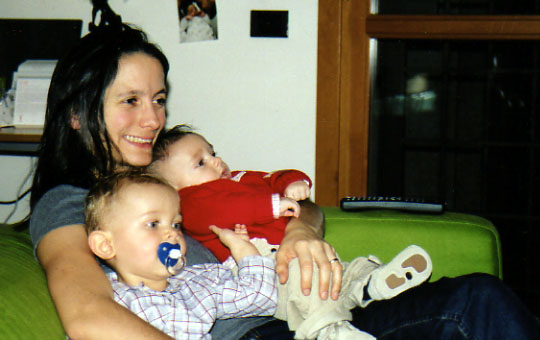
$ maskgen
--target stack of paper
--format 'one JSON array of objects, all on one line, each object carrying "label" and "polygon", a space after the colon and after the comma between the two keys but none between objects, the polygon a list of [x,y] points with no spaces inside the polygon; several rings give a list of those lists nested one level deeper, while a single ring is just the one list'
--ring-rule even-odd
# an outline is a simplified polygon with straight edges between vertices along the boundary
[{"label": "stack of paper", "polygon": [[14,74],[12,86],[15,90],[14,120],[13,125],[38,126],[43,126],[46,108],[47,96],[48,90],[53,72],[56,65],[57,60],[27,60],[20,65]]}]

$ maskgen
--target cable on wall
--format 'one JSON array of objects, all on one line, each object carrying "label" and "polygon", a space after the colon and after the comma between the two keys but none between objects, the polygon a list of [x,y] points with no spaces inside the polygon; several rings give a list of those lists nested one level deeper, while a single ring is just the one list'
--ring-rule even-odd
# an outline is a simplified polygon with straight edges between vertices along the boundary
[{"label": "cable on wall", "polygon": [[[2,222],[3,224],[7,224],[10,219],[16,212],[20,201],[31,192],[31,183],[29,188],[28,188],[23,192],[24,189],[27,184],[32,178],[34,173],[35,165],[35,159],[32,158],[31,161],[30,171],[28,173],[25,177],[17,192],[16,198],[12,201],[6,201],[6,205],[11,204],[15,205],[12,210]],[[27,220],[28,222],[30,215],[30,211],[23,219],[14,223],[18,225],[27,225]],[[0,204],[4,205],[4,201]]]},{"label": "cable on wall", "polygon": [[15,204],[26,196],[31,192],[31,188],[28,188],[27,190],[15,199],[10,201],[0,201],[0,205],[8,205]]}]

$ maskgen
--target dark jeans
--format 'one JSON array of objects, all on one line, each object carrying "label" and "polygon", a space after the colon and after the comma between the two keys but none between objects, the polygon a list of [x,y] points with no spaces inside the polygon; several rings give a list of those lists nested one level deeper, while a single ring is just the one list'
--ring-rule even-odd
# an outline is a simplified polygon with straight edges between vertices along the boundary
[{"label": "dark jeans", "polygon": [[[405,292],[390,300],[376,301],[364,308],[353,309],[353,324],[360,329],[366,331],[380,339],[449,339],[500,340],[517,339],[521,340],[540,339],[540,325],[534,315],[530,313],[513,292],[498,279],[485,274],[474,274],[452,279],[445,278],[433,283],[427,283]],[[288,331],[285,322],[275,320],[251,331],[241,339],[246,340],[257,339],[274,340],[293,339],[293,333]]]}]

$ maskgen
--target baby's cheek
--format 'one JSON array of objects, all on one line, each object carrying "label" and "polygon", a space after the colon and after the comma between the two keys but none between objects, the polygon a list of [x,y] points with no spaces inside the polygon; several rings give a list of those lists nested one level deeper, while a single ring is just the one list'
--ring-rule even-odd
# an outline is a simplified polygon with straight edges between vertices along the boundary
[{"label": "baby's cheek", "polygon": [[182,233],[180,233],[180,237],[179,242],[181,249],[182,255],[186,256],[187,248],[186,243],[184,237]]}]

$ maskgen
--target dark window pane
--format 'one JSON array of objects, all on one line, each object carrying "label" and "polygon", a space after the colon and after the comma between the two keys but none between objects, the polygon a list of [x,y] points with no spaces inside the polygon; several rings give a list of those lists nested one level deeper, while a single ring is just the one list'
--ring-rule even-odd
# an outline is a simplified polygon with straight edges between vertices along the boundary
[{"label": "dark window pane", "polygon": [[[410,151],[405,154],[404,181],[404,190],[409,197],[419,197],[436,198],[438,195],[440,182],[440,154],[436,152],[424,151]],[[430,185],[424,185],[424,182],[428,182]]]},{"label": "dark window pane", "polygon": [[490,109],[486,112],[488,125],[488,134],[487,138],[491,141],[509,141],[522,142],[530,141],[533,133],[531,124],[531,120],[536,113],[531,112],[533,95],[535,98],[537,94],[531,92],[534,77],[529,74],[523,74],[517,72],[505,74],[494,74],[491,80],[490,87],[490,92],[487,97],[490,99]]},{"label": "dark window pane", "polygon": [[446,184],[447,200],[452,201],[455,211],[484,211],[485,202],[484,197],[485,177],[483,171],[483,156],[481,152],[455,152],[447,154],[448,171]]},{"label": "dark window pane", "polygon": [[[504,179],[497,169],[510,176],[526,170],[528,174],[533,173],[535,164],[530,158],[532,148],[540,147],[540,132],[536,132],[538,124],[538,54],[540,43],[533,41],[452,41],[378,40],[375,77],[372,89],[372,107],[370,111],[370,131],[369,190],[371,194],[397,194],[406,195],[422,193],[433,195],[433,188],[437,188],[436,196],[448,201],[450,209],[457,209],[456,198],[461,192],[460,188],[451,189],[441,184],[465,179],[461,167],[466,167],[468,163],[460,160],[467,159],[475,164],[471,181],[489,186]],[[416,169],[422,165],[411,163],[428,161],[418,159],[419,152],[439,152],[438,172]],[[521,190],[530,190],[531,183],[516,183],[506,180],[508,194],[515,194]],[[486,196],[481,203],[471,203],[470,207],[459,201],[459,211],[477,212],[479,207],[488,207]],[[425,180],[409,175],[415,171],[427,176]],[[508,50],[518,51],[513,59]],[[483,195],[488,195],[491,188],[484,189]],[[540,196],[540,190],[530,194]],[[402,176],[395,175],[395,171],[400,171]],[[522,180],[530,180],[530,176],[525,176]],[[413,183],[408,183],[407,179],[414,179]],[[502,208],[500,203],[492,203]]]},{"label": "dark window pane", "polygon": [[[514,147],[489,147],[486,152],[487,158],[485,167],[486,185],[486,213],[494,213],[498,214],[503,213],[527,215],[529,195],[529,189],[531,185],[530,173],[531,169],[529,150],[528,148]],[[530,213],[538,214],[535,211]]]},{"label": "dark window pane", "polygon": [[485,93],[486,85],[482,78],[471,76],[469,77],[453,77],[448,80],[447,90],[449,99],[447,105],[448,112],[453,113],[448,116],[447,121],[446,134],[458,143],[468,143],[472,144],[477,143],[482,140],[484,129],[482,125],[483,124],[486,102],[483,95],[470,95],[473,94],[481,94]]}]

